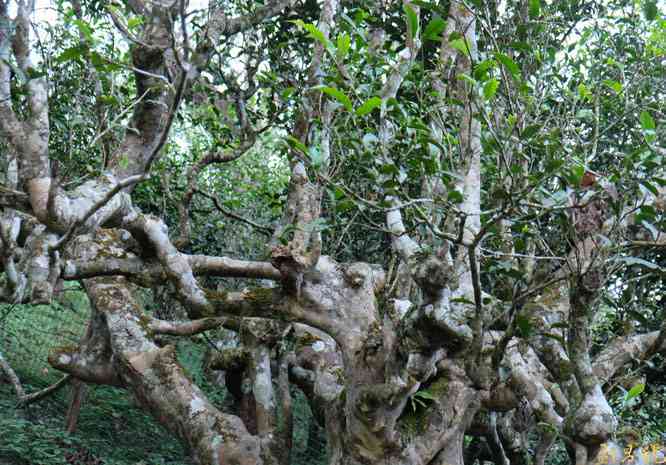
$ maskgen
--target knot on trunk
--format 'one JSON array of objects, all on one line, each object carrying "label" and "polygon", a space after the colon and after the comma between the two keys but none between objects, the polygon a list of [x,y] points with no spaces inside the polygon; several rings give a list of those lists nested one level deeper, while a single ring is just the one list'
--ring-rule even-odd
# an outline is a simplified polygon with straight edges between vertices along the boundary
[{"label": "knot on trunk", "polygon": [[285,324],[275,320],[270,320],[262,318],[247,318],[242,321],[240,328],[240,336],[242,340],[258,345],[264,345],[271,347],[278,343],[283,337],[285,330]]},{"label": "knot on trunk", "polygon": [[344,271],[344,276],[345,280],[350,286],[354,288],[358,288],[363,287],[372,274],[372,270],[371,267],[364,263],[353,263],[348,265],[347,265]]},{"label": "knot on trunk", "polygon": [[441,290],[447,287],[451,284],[453,276],[453,271],[451,265],[442,258],[434,255],[415,254],[410,265],[412,277],[428,297],[432,300],[439,296]]},{"label": "knot on trunk", "polygon": [[597,445],[606,442],[617,427],[617,420],[599,385],[596,385],[594,389],[586,395],[580,406],[576,411],[573,421],[574,435],[579,442],[588,445]]},{"label": "knot on trunk", "polygon": [[248,363],[250,355],[249,351],[246,349],[235,347],[230,347],[226,348],[220,349],[211,352],[206,358],[205,365],[205,370],[234,371],[240,371],[244,369]]},{"label": "knot on trunk", "polygon": [[317,263],[311,263],[310,257],[302,255],[290,245],[280,245],[273,248],[271,256],[271,262],[273,266],[279,270],[282,277],[282,283],[284,288],[287,292],[300,297],[300,293],[303,280],[303,274]]},{"label": "knot on trunk", "polygon": [[[16,303],[47,304],[51,302],[56,285],[61,273],[61,266],[60,255],[57,251],[51,252],[50,247],[56,240],[56,236],[45,231],[45,227],[40,225],[33,230],[27,239],[23,249],[18,253],[11,254],[5,259],[7,271],[4,286],[8,291],[10,299]],[[14,258],[19,258],[18,263],[14,264]]]}]

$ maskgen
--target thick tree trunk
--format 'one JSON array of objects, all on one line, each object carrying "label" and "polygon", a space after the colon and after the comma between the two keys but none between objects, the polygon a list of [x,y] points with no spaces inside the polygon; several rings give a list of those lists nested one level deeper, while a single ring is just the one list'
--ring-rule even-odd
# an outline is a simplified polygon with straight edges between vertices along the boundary
[{"label": "thick tree trunk", "polygon": [[[50,357],[50,363],[55,367],[71,373],[84,381],[122,386],[132,394],[139,404],[162,425],[178,437],[202,465],[252,465],[276,463],[269,457],[263,456],[260,438],[249,434],[240,417],[220,412],[192,382],[176,359],[175,348],[171,345],[160,348],[152,340],[146,319],[141,313],[133,297],[130,284],[123,277],[100,277],[83,281],[92,305],[91,328],[90,335],[79,348],[64,347],[56,350]],[[78,244],[77,250],[83,259],[93,260],[98,254],[116,250],[107,244],[114,239],[103,236],[107,241],[106,247],[92,247],[88,241]]]}]

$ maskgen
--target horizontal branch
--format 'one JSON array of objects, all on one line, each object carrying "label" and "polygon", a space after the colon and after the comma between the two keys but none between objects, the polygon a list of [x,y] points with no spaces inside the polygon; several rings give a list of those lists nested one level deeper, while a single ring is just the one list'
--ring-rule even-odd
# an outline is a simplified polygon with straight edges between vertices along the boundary
[{"label": "horizontal branch", "polygon": [[243,217],[225,208],[224,207],[216,196],[210,195],[196,188],[194,192],[213,201],[216,208],[224,215],[246,224],[269,236],[273,235],[273,229],[269,227],[259,224],[253,221]]},{"label": "horizontal branch", "polygon": [[[629,336],[619,337],[612,341],[603,351],[598,354],[593,363],[593,369],[594,373],[599,379],[601,383],[608,382],[619,369],[633,360],[641,360],[650,351],[654,344],[658,339],[660,331],[654,331],[649,333],[637,334]],[[662,345],[657,350],[662,351],[666,350],[666,345],[662,341]]]},{"label": "horizontal branch", "polygon": [[16,392],[18,400],[18,404],[21,406],[25,406],[43,399],[56,392],[71,381],[72,377],[71,375],[66,375],[57,382],[39,391],[27,395],[17,375],[0,351],[0,370],[4,372],[13,386]]},{"label": "horizontal branch", "polygon": [[[154,280],[164,279],[164,272],[162,266],[154,261],[146,261],[138,257],[130,258],[116,258],[111,257],[98,260],[70,260],[65,262],[62,277],[67,280],[74,280],[90,278],[98,276],[108,276],[119,275],[129,277],[135,277],[139,279]],[[269,262],[248,261],[238,260],[226,257],[219,257],[200,255],[185,255],[194,274],[207,276],[280,280],[280,272]]]},{"label": "horizontal branch", "polygon": [[116,194],[127,187],[131,186],[147,178],[147,174],[145,172],[144,174],[131,176],[119,182],[102,197],[89,208],[86,213],[76,220],[69,228],[64,235],[59,238],[58,241],[50,246],[50,250],[53,251],[60,250],[71,238],[76,231],[82,226],[98,211],[110,202]]},{"label": "horizontal branch", "polygon": [[157,334],[165,334],[177,336],[190,336],[221,327],[226,327],[232,329],[238,329],[240,324],[238,318],[226,318],[219,317],[215,318],[206,318],[189,321],[172,321],[162,320],[152,317],[148,323],[149,330]]},{"label": "horizontal branch", "polygon": [[256,10],[249,14],[227,19],[225,14],[221,9],[214,12],[208,26],[209,30],[209,36],[213,39],[213,43],[216,43],[222,35],[232,35],[247,30],[260,24],[279,14],[280,12],[293,3],[293,0],[276,0],[256,9]]}]

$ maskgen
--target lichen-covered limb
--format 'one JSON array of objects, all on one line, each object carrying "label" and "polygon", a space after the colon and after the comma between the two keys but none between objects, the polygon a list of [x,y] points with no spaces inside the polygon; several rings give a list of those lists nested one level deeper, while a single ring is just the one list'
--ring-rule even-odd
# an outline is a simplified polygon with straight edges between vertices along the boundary
[{"label": "lichen-covered limb", "polygon": [[417,435],[403,452],[404,457],[410,460],[405,462],[416,465],[436,464],[441,465],[450,464],[463,465],[464,440],[465,432],[470,426],[475,415],[481,406],[481,396],[479,392],[471,387],[471,383],[463,368],[453,361],[442,361],[440,367],[439,380],[437,384],[437,399],[425,419],[425,426],[423,434]]},{"label": "lichen-covered limb", "polygon": [[227,277],[235,277],[265,279],[276,280],[280,279],[280,272],[270,262],[265,262],[238,260],[227,257],[215,257],[200,255],[189,255],[187,258],[194,273],[198,275],[205,275]]},{"label": "lichen-covered limb", "polygon": [[[474,98],[466,83],[461,81],[448,84],[455,86],[454,94],[464,103],[461,117],[459,137],[461,151],[460,156],[460,174],[462,178],[456,187],[463,195],[463,201],[459,208],[463,215],[462,233],[461,238],[463,243],[471,244],[481,229],[481,177],[480,158],[482,150],[481,143],[481,126],[479,121],[475,116],[477,103]],[[462,2],[454,1],[450,5],[449,14],[452,21],[456,23],[456,30],[463,35],[468,48],[467,53],[457,53],[456,72],[469,73],[477,57],[476,18],[474,12]],[[455,262],[455,269],[460,275],[460,285],[457,292],[470,300],[474,300],[475,288],[478,284],[478,278],[473,277],[471,267],[478,267],[477,263],[471,263],[469,253],[473,254],[478,263],[478,249],[469,251],[462,246],[458,252]],[[442,50],[442,58],[446,58],[455,52]],[[442,62],[442,67],[448,64]]]},{"label": "lichen-covered limb", "polygon": [[50,365],[55,368],[71,375],[85,382],[95,384],[102,384],[122,387],[124,385],[107,353],[105,348],[94,348],[89,345],[79,347],[67,346],[56,348],[50,354],[48,360]]},{"label": "lichen-covered limb", "polygon": [[[291,173],[287,198],[280,225],[273,233],[272,263],[281,271],[283,286],[286,292],[300,297],[304,273],[316,266],[321,254],[321,229],[319,223],[321,208],[322,187],[320,183],[310,180],[301,154],[294,150],[290,157]],[[330,127],[333,110],[316,86],[322,84],[324,74],[322,67],[326,51],[323,43],[315,41],[308,69],[307,80],[305,84],[308,89],[300,106],[294,126],[293,136],[306,146],[317,143],[321,148],[322,160],[321,169],[324,174],[329,163]],[[328,40],[340,4],[339,0],[326,0],[322,3],[317,26],[323,37]],[[316,121],[320,121],[323,127],[319,131],[315,130]],[[289,240],[285,246],[278,244]]]},{"label": "lichen-covered limb", "polygon": [[563,415],[558,412],[559,407],[550,391],[556,386],[548,380],[548,373],[545,367],[541,364],[533,350],[528,346],[521,348],[514,346],[508,349],[506,355],[507,363],[511,370],[510,382],[515,391],[526,398],[538,419],[550,425],[558,431],[562,429],[564,420]]},{"label": "lichen-covered limb", "polygon": [[420,248],[419,244],[408,235],[404,223],[400,209],[396,207],[400,202],[395,198],[391,198],[390,201],[395,208],[390,209],[387,213],[386,221],[388,230],[392,233],[392,238],[393,246],[405,261],[409,260]]},{"label": "lichen-covered limb", "polygon": [[594,299],[598,290],[602,283],[601,270],[592,268],[571,283],[570,294],[570,318],[568,347],[575,377],[583,397],[582,401],[573,415],[572,429],[571,433],[577,442],[584,444],[588,447],[595,447],[609,439],[617,424],[613,411],[603,393],[600,381],[594,372],[590,352],[590,326]]},{"label": "lichen-covered limb", "polygon": [[204,292],[200,287],[193,274],[192,269],[185,255],[178,251],[169,238],[167,227],[161,219],[151,216],[136,213],[132,213],[123,218],[123,226],[128,229],[142,246],[153,250],[158,260],[163,267],[168,279],[174,284],[177,294],[192,317],[204,316],[212,314],[212,307]]},{"label": "lichen-covered limb", "polygon": [[320,215],[321,192],[319,187],[309,181],[303,162],[298,162],[292,170],[288,200],[290,204],[288,208],[293,212],[292,225],[294,229],[292,238],[287,248],[277,246],[273,252],[273,262],[288,278],[293,279],[292,273],[301,273],[313,267],[319,259],[321,252],[321,233],[316,223]]},{"label": "lichen-covered limb", "polygon": [[405,343],[412,345],[419,340],[424,347],[430,347],[434,344],[439,347],[459,348],[470,345],[473,339],[473,333],[468,323],[464,310],[461,305],[451,304],[450,299],[450,291],[446,289],[441,289],[439,298],[431,303],[426,303],[419,308],[409,313],[403,322],[403,326],[412,339]]},{"label": "lichen-covered limb", "polygon": [[24,406],[38,401],[56,392],[70,382],[73,376],[67,374],[55,383],[39,391],[30,394],[26,394],[18,376],[0,351],[0,371],[4,372],[6,376],[16,392],[19,405]]},{"label": "lichen-covered limb", "polygon": [[[92,204],[85,209],[86,205],[82,205],[77,208],[73,209],[71,205],[74,202],[70,201],[57,215],[57,218],[64,218],[67,214],[75,213],[68,221],[69,225],[66,231],[52,247],[52,250],[57,250],[62,248],[71,238],[74,233],[92,219],[91,223],[89,227],[103,224],[108,218],[101,212],[114,198],[122,190],[137,183],[146,178],[144,175],[135,175],[117,182],[112,186],[95,186],[94,192],[101,195],[83,196],[78,198],[86,203],[90,202]],[[130,205],[129,198],[125,196],[120,198],[120,204],[116,204],[111,207],[106,214],[115,214],[121,207]],[[99,190],[103,192],[96,192]]]},{"label": "lichen-covered limb", "polygon": [[[136,257],[117,258],[113,257],[105,257],[101,259],[90,261],[74,259],[64,261],[63,266],[62,278],[70,280],[84,279],[97,276],[120,275],[146,282],[164,280],[164,270],[160,263],[147,259]],[[279,272],[270,262],[264,262],[237,260],[229,257],[219,257],[200,255],[189,255],[183,254],[189,263],[193,273],[197,275],[278,280],[282,277]]]},{"label": "lichen-covered limb", "polygon": [[143,174],[162,143],[164,134],[168,129],[169,115],[175,95],[167,75],[165,54],[171,45],[172,34],[171,13],[159,2],[150,2],[143,10],[142,14],[148,17],[138,35],[139,42],[131,43],[130,50],[136,87],[136,96],[145,96],[134,107],[131,121],[129,125],[132,129],[125,132],[123,139],[111,159],[109,165],[118,179],[123,179],[134,175]]},{"label": "lichen-covered limb", "polygon": [[0,367],[7,377],[14,388],[18,397],[21,398],[25,397],[25,392],[21,383],[20,380],[11,366],[4,357],[0,351]]},{"label": "lichen-covered limb", "polygon": [[[652,331],[654,332],[619,337],[615,339],[594,358],[593,365],[594,374],[599,379],[601,383],[605,383],[611,380],[614,374],[621,368],[627,364],[635,360],[642,360],[647,352],[655,344],[661,331]],[[666,350],[666,343],[663,342],[657,351],[662,351]]]},{"label": "lichen-covered limb", "polygon": [[277,401],[273,384],[273,374],[271,368],[271,353],[284,331],[283,326],[276,321],[261,319],[251,319],[244,322],[240,330],[249,355],[248,360],[248,369],[255,405],[254,413],[257,427],[257,433],[262,436],[271,435],[276,432],[278,423],[277,418],[276,401]]},{"label": "lichen-covered limb", "polygon": [[272,18],[294,3],[293,0],[275,0],[257,8],[252,14],[228,18],[222,7],[217,8],[213,11],[206,27],[208,40],[202,44],[200,53],[204,53],[215,44],[224,36],[229,36],[246,30],[256,26]]},{"label": "lichen-covered limb", "polygon": [[[87,362],[86,358],[95,355],[96,367],[102,355],[108,362],[109,370],[118,384],[126,387],[143,407],[187,445],[200,463],[207,465],[229,465],[237,463],[252,465],[262,463],[262,445],[260,439],[249,434],[240,418],[220,412],[208,401],[203,393],[190,381],[177,361],[173,346],[159,348],[149,337],[149,329],[142,318],[130,289],[130,285],[123,277],[100,277],[84,281],[84,285],[92,304],[93,316],[91,323],[91,334],[82,347],[98,347],[105,350],[96,354],[81,353],[79,348],[68,355],[64,350],[56,354],[50,359],[55,366],[72,371],[92,367],[88,365],[72,365],[73,360]],[[100,253],[109,253],[109,248],[92,247],[84,241],[73,243],[75,253],[82,259],[97,259]],[[112,249],[112,254],[121,254],[123,249]],[[101,378],[90,380],[99,383]]]},{"label": "lichen-covered limb", "polygon": [[74,379],[72,375],[64,375],[60,380],[45,388],[39,391],[29,394],[25,395],[22,399],[19,399],[19,404],[24,406],[31,404],[47,397],[55,393],[68,384]]},{"label": "lichen-covered limb", "polygon": [[[380,93],[382,99],[379,135],[382,157],[386,163],[390,163],[389,156],[390,146],[394,143],[395,132],[388,116],[387,100],[395,98],[404,80],[414,63],[420,49],[421,43],[418,36],[413,39],[408,39],[405,48],[399,55],[399,59],[395,64]],[[409,261],[413,254],[420,250],[420,245],[409,236],[405,227],[401,211],[398,207],[400,201],[394,196],[389,196],[386,200],[393,208],[387,211],[386,219],[387,227],[391,233],[393,248],[398,252],[405,262]],[[419,15],[419,8],[407,0],[402,3]]]},{"label": "lichen-covered limb", "polygon": [[207,318],[189,321],[167,321],[151,317],[147,323],[149,330],[156,334],[164,334],[180,336],[189,336],[201,333],[215,328],[224,327],[237,329],[240,324],[238,319],[234,318]]},{"label": "lichen-covered limb", "polygon": [[29,47],[30,17],[35,2],[20,1],[15,19],[10,18],[7,10],[8,2],[1,2],[0,7],[0,127],[15,151],[18,159],[21,187],[25,186],[33,210],[38,217],[46,211],[51,173],[48,155],[48,143],[49,131],[47,86],[45,77],[27,79],[27,100],[30,116],[24,121],[20,121],[12,106],[11,83],[12,72],[10,65],[12,52],[18,66],[18,73],[24,76],[32,71],[33,66],[30,59]]},{"label": "lichen-covered limb", "polygon": [[236,347],[227,347],[215,351],[209,358],[206,365],[210,370],[233,371],[240,371],[245,369],[248,365],[251,355],[248,349]]}]

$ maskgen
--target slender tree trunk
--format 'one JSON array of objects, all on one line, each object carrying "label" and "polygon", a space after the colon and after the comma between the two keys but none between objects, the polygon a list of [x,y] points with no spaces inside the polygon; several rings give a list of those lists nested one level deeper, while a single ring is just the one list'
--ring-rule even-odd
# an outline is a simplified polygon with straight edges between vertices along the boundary
[{"label": "slender tree trunk", "polygon": [[86,384],[76,379],[72,384],[70,404],[66,416],[66,430],[69,434],[73,434],[77,428],[81,407],[85,397],[86,389]]}]

